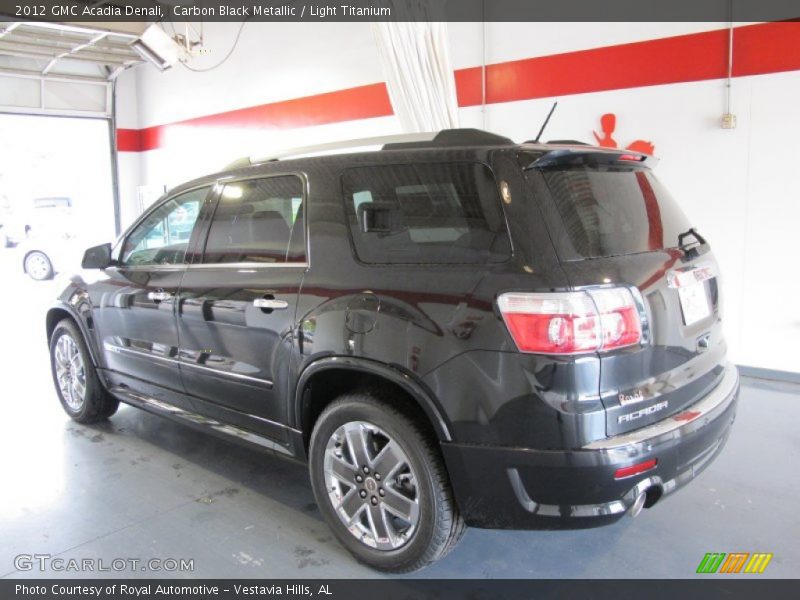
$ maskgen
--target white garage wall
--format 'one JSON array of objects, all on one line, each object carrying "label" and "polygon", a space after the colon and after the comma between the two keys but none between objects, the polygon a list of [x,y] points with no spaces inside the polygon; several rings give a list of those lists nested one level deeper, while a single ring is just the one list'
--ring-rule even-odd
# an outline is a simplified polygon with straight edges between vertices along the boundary
[{"label": "white garage wall", "polygon": [[[544,139],[569,138],[591,141],[603,112],[617,114],[616,139],[623,145],[640,138],[654,142],[660,161],[657,171],[701,232],[709,238],[722,267],[726,333],[734,360],[743,365],[799,373],[800,357],[792,344],[800,335],[800,317],[796,308],[800,285],[792,264],[798,255],[793,238],[800,215],[800,185],[793,171],[798,158],[795,141],[800,139],[800,121],[794,112],[800,103],[800,71],[734,79],[732,111],[738,116],[738,128],[729,132],[718,127],[724,108],[724,81],[718,80],[563,96]],[[383,78],[368,25],[341,23],[267,25],[249,22],[230,61],[210,73],[193,73],[180,66],[162,74],[145,65],[119,77],[119,127],[139,129],[247,107],[380,82]],[[169,186],[219,168],[235,158],[265,149],[400,132],[394,116],[295,129],[251,130],[212,128],[173,128],[167,145],[144,153],[120,153],[120,175],[124,224],[136,214],[136,185]],[[478,66],[482,59],[481,39],[485,32],[487,62],[493,63],[720,28],[725,24],[658,23],[650,24],[513,24],[476,24],[450,24],[451,53],[455,68]],[[520,141],[534,137],[554,99],[541,99],[498,104],[460,109],[461,126],[480,126]],[[239,24],[205,24],[206,42],[216,53],[197,62],[197,66],[212,65],[228,51]]]}]

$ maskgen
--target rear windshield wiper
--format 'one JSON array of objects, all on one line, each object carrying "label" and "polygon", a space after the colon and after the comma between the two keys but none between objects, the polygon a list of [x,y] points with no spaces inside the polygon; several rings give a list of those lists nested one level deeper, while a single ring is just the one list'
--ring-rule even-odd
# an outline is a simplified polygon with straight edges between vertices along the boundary
[{"label": "rear windshield wiper", "polygon": [[[691,228],[686,231],[678,235],[678,246],[685,251],[687,258],[691,259],[699,256],[698,247],[707,245],[706,239],[693,228]],[[685,244],[684,240],[691,235],[696,240],[697,246],[692,243]]]}]

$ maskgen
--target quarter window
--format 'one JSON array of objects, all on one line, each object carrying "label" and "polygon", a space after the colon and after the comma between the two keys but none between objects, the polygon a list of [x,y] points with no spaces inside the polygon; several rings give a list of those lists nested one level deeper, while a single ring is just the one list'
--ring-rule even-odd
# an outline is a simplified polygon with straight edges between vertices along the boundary
[{"label": "quarter window", "polygon": [[437,264],[503,262],[510,257],[511,249],[506,225],[494,176],[489,168],[484,164],[463,162],[442,164],[387,165],[352,168],[342,174],[343,193],[356,252],[361,260],[368,263],[432,263]]},{"label": "quarter window", "polygon": [[305,261],[305,235],[303,222],[303,183],[297,176],[279,176],[226,183],[221,190],[219,200],[208,235],[203,263],[280,263]]},{"label": "quarter window", "polygon": [[121,255],[121,264],[129,266],[167,264],[181,264],[185,262],[189,241],[201,207],[209,191],[207,187],[194,190],[173,198],[152,212],[133,230],[124,243]]}]

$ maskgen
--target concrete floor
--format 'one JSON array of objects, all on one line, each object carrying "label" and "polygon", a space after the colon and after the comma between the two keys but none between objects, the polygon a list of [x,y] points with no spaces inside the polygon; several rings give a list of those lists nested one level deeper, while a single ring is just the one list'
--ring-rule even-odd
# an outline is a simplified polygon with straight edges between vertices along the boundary
[{"label": "concrete floor", "polygon": [[[43,312],[60,284],[31,282],[19,274],[9,252],[0,250],[0,267],[5,293],[0,294],[0,359],[4,389],[0,440],[0,577],[40,577],[39,571],[16,572],[13,560],[17,554],[47,553],[64,558],[194,558],[194,571],[184,577],[270,577],[326,578],[375,577],[375,573],[356,563],[334,540],[317,510],[304,467],[254,452],[126,406],[109,423],[88,427],[72,423],[62,412],[51,383],[43,331]],[[459,547],[441,563],[413,576],[431,578],[470,577],[572,578],[597,577],[691,578],[705,552],[772,552],[775,556],[762,577],[800,577],[800,517],[797,512],[800,484],[796,475],[800,452],[800,386],[746,378],[735,429],[722,456],[692,484],[639,517],[606,528],[565,532],[513,532],[469,530]],[[156,573],[124,571],[116,576],[160,576]],[[76,573],[47,572],[46,576],[82,576]]]}]

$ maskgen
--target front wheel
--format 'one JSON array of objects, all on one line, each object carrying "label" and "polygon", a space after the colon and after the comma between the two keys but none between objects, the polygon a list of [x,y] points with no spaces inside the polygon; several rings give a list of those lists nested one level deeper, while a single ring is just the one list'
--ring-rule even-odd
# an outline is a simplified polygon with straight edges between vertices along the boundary
[{"label": "front wheel", "polygon": [[120,403],[103,389],[80,331],[73,321],[65,319],[57,324],[51,337],[50,346],[52,374],[59,399],[66,413],[74,420],[81,423],[93,423],[107,418],[115,413]]},{"label": "front wheel", "polygon": [[310,473],[316,500],[323,515],[341,543],[359,560],[376,569],[391,572],[406,572],[419,569],[442,558],[453,548],[466,529],[455,504],[446,470],[436,441],[421,426],[418,420],[394,408],[393,404],[370,393],[355,393],[340,397],[325,409],[315,424],[310,446]]},{"label": "front wheel", "polygon": [[54,274],[52,263],[47,255],[40,251],[34,251],[26,255],[24,262],[24,271],[33,279],[39,281],[51,279]]}]

